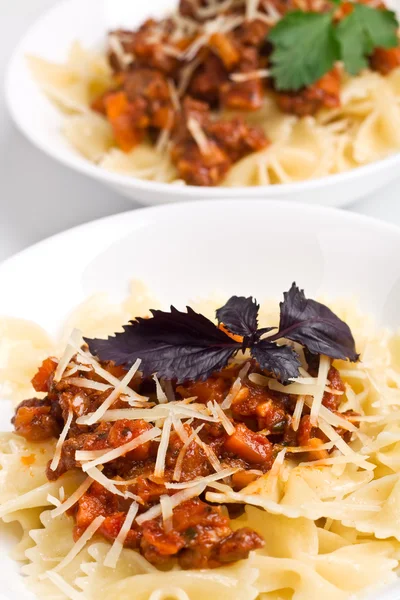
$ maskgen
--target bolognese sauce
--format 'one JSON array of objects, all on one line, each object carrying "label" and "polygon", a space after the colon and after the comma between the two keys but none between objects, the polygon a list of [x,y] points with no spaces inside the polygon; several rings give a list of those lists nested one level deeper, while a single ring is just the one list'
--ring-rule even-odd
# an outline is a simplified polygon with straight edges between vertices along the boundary
[{"label": "bolognese sauce", "polygon": [[[138,519],[134,520],[125,535],[122,545],[139,551],[151,564],[168,567],[175,560],[184,569],[214,568],[246,558],[251,551],[262,548],[264,541],[258,533],[246,527],[232,530],[228,512],[206,501],[205,492],[222,473],[235,491],[242,490],[257,478],[270,471],[279,452],[286,448],[289,455],[297,447],[304,447],[303,460],[316,460],[328,457],[330,450],[326,449],[328,438],[310,418],[310,411],[306,404],[297,425],[294,416],[297,398],[291,394],[272,390],[259,383],[264,374],[255,360],[231,364],[204,380],[169,383],[170,403],[152,378],[141,376],[139,370],[97,421],[90,425],[93,414],[101,408],[115,389],[109,381],[121,381],[128,371],[110,362],[81,361],[84,354],[77,353],[61,378],[54,377],[60,361],[52,358],[46,359],[31,382],[38,393],[44,393],[46,397],[26,400],[17,407],[13,421],[16,433],[31,441],[56,440],[65,432],[57,464],[52,461],[47,468],[47,479],[56,480],[68,471],[82,471],[85,459],[98,458],[101,475],[109,485],[94,480],[69,510],[75,521],[74,538],[78,539],[99,515],[103,517],[98,533],[113,543],[121,531],[133,501],[138,503]],[[322,405],[334,414],[338,411],[345,388],[337,370],[330,366]],[[189,489],[188,497],[175,505],[167,523],[157,506]],[[169,414],[157,436],[149,435],[160,422],[160,406]],[[149,438],[128,451],[117,451],[142,436]],[[201,492],[190,495],[191,485],[203,481]],[[355,413],[349,411],[339,415],[350,422]],[[346,439],[349,431],[336,427],[336,433]],[[109,452],[116,454],[114,458],[106,459]],[[140,417],[133,417],[136,409]],[[227,409],[227,396],[231,400]]]}]

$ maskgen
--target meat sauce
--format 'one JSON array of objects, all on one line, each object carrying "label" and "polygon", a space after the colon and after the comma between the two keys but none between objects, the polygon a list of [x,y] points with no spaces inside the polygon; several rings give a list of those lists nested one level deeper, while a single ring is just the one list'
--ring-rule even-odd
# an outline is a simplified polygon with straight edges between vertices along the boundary
[{"label": "meat sauce", "polygon": [[[246,115],[258,111],[263,105],[266,89],[273,91],[274,81],[264,75],[272,49],[266,37],[274,22],[267,21],[271,10],[283,15],[292,10],[327,12],[333,8],[329,0],[260,0],[257,19],[245,20],[245,4],[210,12],[210,4],[204,1],[181,0],[177,16],[157,21],[151,18],[135,31],[118,30],[110,33],[109,59],[114,75],[114,87],[92,103],[92,108],[106,116],[112,127],[116,143],[123,152],[129,152],[146,139],[154,143],[159,139],[167,139],[167,150],[177,170],[179,178],[193,186],[216,186],[223,181],[232,165],[249,154],[265,149],[270,143],[263,128],[248,124],[245,119]],[[337,66],[309,87],[295,91],[275,91],[276,102],[282,111],[302,117],[314,114],[322,108],[335,108],[340,106],[341,70]],[[400,65],[400,49],[376,48],[370,59],[370,67],[384,75]],[[207,34],[206,27],[218,16],[230,20],[233,24]],[[202,145],[187,125],[187,118],[193,113],[202,131]],[[352,11],[352,4],[348,2],[341,5],[336,14],[338,21]],[[241,116],[232,118],[228,116],[232,111]],[[167,132],[169,137],[159,137]]]},{"label": "meat sauce", "polygon": [[[318,449],[327,439],[321,431],[310,423],[309,410],[305,407],[297,432],[292,428],[292,418],[297,396],[272,391],[251,382],[249,375],[259,372],[257,364],[252,362],[248,373],[226,414],[232,428],[228,434],[222,422],[197,418],[181,421],[187,441],[184,460],[179,459],[184,443],[180,432],[172,426],[167,447],[163,477],[156,477],[154,471],[160,440],[150,440],[105,464],[102,472],[107,478],[121,482],[119,490],[133,494],[139,499],[139,515],[160,502],[161,495],[174,495],[177,491],[166,487],[166,483],[190,481],[216,473],[208,453],[216,457],[222,468],[236,468],[230,482],[234,490],[241,490],[261,474],[269,472],[279,450],[286,446],[308,446],[316,450],[301,455],[305,461],[328,457],[328,451]],[[45,397],[26,400],[17,407],[13,422],[16,433],[34,442],[58,438],[71,411],[73,416],[56,471],[47,466],[47,478],[55,481],[66,472],[81,469],[81,463],[76,460],[75,451],[109,450],[120,447],[153,428],[149,421],[141,419],[121,419],[114,421],[102,421],[89,426],[77,423],[77,419],[96,410],[110,394],[109,390],[103,392],[77,385],[76,377],[106,384],[93,367],[74,377],[74,384],[66,376],[56,383],[54,377],[57,361],[52,358],[45,360],[32,382],[37,392],[45,393]],[[258,532],[245,528],[232,531],[229,517],[222,509],[207,502],[204,493],[180,504],[174,509],[171,527],[166,529],[162,517],[150,519],[139,525],[134,521],[124,542],[125,547],[138,550],[153,565],[168,566],[175,561],[184,569],[214,568],[246,558],[250,551],[262,548],[264,542]],[[69,511],[75,520],[74,539],[78,539],[98,515],[105,517],[98,532],[112,542],[117,537],[133,500],[113,493],[94,481],[87,491]],[[238,377],[240,366],[233,364],[206,380],[176,385],[171,381],[176,400],[205,409],[210,401],[221,405]],[[338,411],[344,387],[337,369],[331,367],[328,378],[331,392],[324,395],[323,404],[331,411]],[[149,408],[158,404],[154,381],[135,376],[129,385],[132,389],[149,397]],[[111,363],[101,363],[102,368],[116,377],[122,378],[126,370]],[[121,396],[112,404],[111,409],[127,408],[126,396]],[[339,434],[346,438],[348,431],[338,430]],[[353,416],[350,412],[342,414],[345,418]],[[175,471],[180,460],[179,477]],[[198,433],[197,440],[192,434],[196,429]]]}]

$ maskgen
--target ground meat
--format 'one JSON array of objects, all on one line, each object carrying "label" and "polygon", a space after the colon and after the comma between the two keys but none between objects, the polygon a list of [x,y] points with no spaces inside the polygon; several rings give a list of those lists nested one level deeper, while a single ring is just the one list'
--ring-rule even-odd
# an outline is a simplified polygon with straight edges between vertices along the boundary
[{"label": "ground meat", "polygon": [[228,172],[232,164],[227,154],[214,142],[210,141],[207,153],[202,153],[196,142],[188,139],[185,143],[175,144],[171,152],[171,158],[177,169],[179,178],[184,180],[188,185],[201,186],[216,186],[222,181]]},{"label": "ground meat", "polygon": [[245,420],[249,417],[254,417],[257,422],[257,429],[262,430],[266,429],[274,433],[280,433],[284,430],[289,418],[288,413],[290,402],[288,397],[282,395],[278,396],[266,388],[254,386],[250,383],[246,383],[242,388],[234,400],[232,406],[232,413],[236,420]]},{"label": "ground meat", "polygon": [[[130,57],[135,58],[131,66],[143,66],[156,69],[167,75],[171,75],[177,70],[179,63],[177,59],[165,50],[165,44],[172,45],[169,39],[169,24],[168,20],[158,22],[152,19],[148,19],[136,32],[119,30],[111,32],[110,35],[117,39],[127,57],[128,62]],[[110,44],[110,62],[115,71],[123,71],[127,65],[121,64],[121,59],[118,53],[115,52],[112,42]],[[175,49],[179,52],[179,47]]]},{"label": "ground meat", "polygon": [[314,84],[297,92],[279,92],[277,95],[277,102],[282,111],[301,117],[314,114],[323,107],[328,108],[334,108],[340,106],[340,74],[339,70],[335,68],[324,76]]},{"label": "ground meat", "polygon": [[119,89],[112,92],[108,92],[94,102],[93,108],[105,114],[112,127],[116,142],[123,151],[129,152],[143,140],[149,128],[156,130],[172,129],[174,122],[174,112],[169,84],[162,72],[149,68],[137,68],[125,74],[121,79],[121,85]]},{"label": "ground meat", "polygon": [[[333,367],[331,367],[328,374],[328,385],[331,389],[343,394],[346,388],[344,382],[343,382],[337,369]],[[337,411],[342,401],[342,396],[325,392],[322,401],[323,405],[333,411]]]},{"label": "ground meat", "polygon": [[206,102],[214,107],[219,105],[220,89],[221,85],[228,80],[228,74],[222,63],[221,59],[212,53],[208,53],[202,63],[196,71],[189,85],[189,93],[192,97]]},{"label": "ground meat", "polygon": [[62,416],[59,404],[51,402],[47,398],[42,400],[35,398],[21,402],[18,406],[15,415],[12,420],[14,426],[15,432],[30,441],[37,442],[53,438],[57,438],[60,434],[63,426]]},{"label": "ground meat", "polygon": [[253,48],[263,46],[266,42],[266,38],[267,34],[271,27],[263,21],[258,19],[244,22],[235,32],[235,38],[240,45],[249,46]]},{"label": "ground meat", "polygon": [[309,414],[302,417],[297,434],[297,442],[299,446],[310,447],[316,448],[314,452],[307,452],[307,460],[320,460],[328,457],[328,450],[318,450],[319,446],[320,446],[327,441],[327,439],[318,428],[313,426],[311,423]]},{"label": "ground meat", "polygon": [[[171,153],[172,159],[178,170],[180,177],[190,184],[205,186],[216,185],[220,183],[234,162],[255,150],[266,146],[268,142],[262,130],[248,125],[240,119],[235,119],[224,121],[216,121],[212,120],[208,105],[188,97],[184,101],[182,114],[174,133],[174,143]],[[207,140],[207,149],[201,149],[196,142],[188,125],[190,119],[194,119],[201,128]]]},{"label": "ground meat", "polygon": [[[221,86],[220,93],[220,102],[222,108],[235,110],[254,111],[260,109],[263,104],[263,97],[264,95],[262,82],[260,78],[255,78],[242,82],[228,81]],[[244,74],[256,71],[259,67],[257,50],[254,48],[246,47],[241,50],[240,61],[235,72]]]},{"label": "ground meat", "polygon": [[210,124],[207,131],[227,153],[232,161],[236,162],[247,155],[264,149],[269,143],[263,131],[259,128],[255,127],[251,127],[241,118],[235,118],[228,121],[221,120]]},{"label": "ground meat", "polygon": [[177,391],[181,396],[183,398],[196,397],[198,402],[206,404],[210,401],[215,401],[220,404],[224,399],[228,392],[230,383],[226,379],[216,376],[210,378],[203,382],[202,381],[185,384],[177,387]]},{"label": "ground meat", "polygon": [[256,533],[246,528],[233,532],[229,526],[229,519],[223,516],[220,508],[210,506],[198,499],[193,499],[182,504],[175,509],[174,514],[172,531],[166,533],[159,520],[148,521],[143,524],[143,535],[141,546],[144,556],[154,564],[166,564],[176,554],[180,565],[183,569],[215,567],[242,559],[247,558],[250,551],[260,548],[264,545],[262,538]]},{"label": "ground meat", "polygon": [[47,358],[42,364],[38,371],[33,378],[31,382],[33,387],[36,392],[41,392],[48,393],[52,384],[53,377],[57,367],[58,361],[52,358]]}]

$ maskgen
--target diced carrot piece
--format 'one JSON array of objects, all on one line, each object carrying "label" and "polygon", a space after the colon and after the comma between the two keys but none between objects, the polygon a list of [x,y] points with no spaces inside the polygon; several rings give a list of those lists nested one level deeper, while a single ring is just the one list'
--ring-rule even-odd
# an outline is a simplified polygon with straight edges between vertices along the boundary
[{"label": "diced carrot piece", "polygon": [[118,145],[124,152],[129,152],[143,140],[144,134],[144,130],[136,127],[130,104],[126,95],[123,91],[108,95],[104,100],[107,118],[112,125],[115,138]]},{"label": "diced carrot piece", "polygon": [[235,46],[226,34],[220,33],[214,33],[210,38],[209,42],[209,46],[216,52],[221,59],[227,69],[231,70],[240,60],[240,54]]},{"label": "diced carrot piece", "polygon": [[234,454],[250,463],[260,463],[267,462],[271,459],[272,453],[272,444],[263,436],[253,432],[241,423],[236,426],[235,433],[227,439],[224,445],[225,450]]},{"label": "diced carrot piece", "polygon": [[384,75],[386,75],[396,68],[400,66],[400,46],[399,47],[387,49],[383,48],[376,48],[373,53],[370,60],[372,68],[377,71]]}]

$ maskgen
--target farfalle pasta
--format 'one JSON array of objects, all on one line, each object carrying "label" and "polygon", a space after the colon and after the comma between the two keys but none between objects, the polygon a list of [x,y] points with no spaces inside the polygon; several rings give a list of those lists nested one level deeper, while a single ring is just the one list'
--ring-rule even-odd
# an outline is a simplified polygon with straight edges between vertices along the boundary
[{"label": "farfalle pasta", "polygon": [[[73,507],[78,503],[83,515],[91,484],[109,486],[113,481],[114,491],[137,488],[120,488],[116,477],[110,479],[110,470],[68,468],[55,479],[45,476],[60,444],[55,438],[32,442],[13,432],[0,434],[0,516],[5,522],[19,522],[22,536],[13,551],[13,558],[23,562],[22,573],[29,588],[40,598],[89,600],[110,595],[117,600],[127,600],[134,590],[138,600],[199,600],[206,595],[211,599],[237,597],[239,600],[309,600],[322,594],[327,600],[345,600],[394,582],[400,559],[400,336],[377,328],[372,319],[356,310],[355,303],[340,301],[335,306],[337,315],[351,325],[360,361],[334,360],[333,364],[343,384],[336,396],[340,398],[340,409],[332,412],[322,403],[319,423],[323,432],[312,456],[312,447],[278,445],[270,468],[264,473],[255,470],[254,480],[234,490],[232,474],[219,480],[218,468],[225,469],[222,474],[235,471],[215,465],[216,470],[198,493],[214,506],[223,506],[221,515],[236,506],[244,509],[231,514],[230,525],[233,535],[253,531],[263,539],[262,547],[255,547],[245,558],[224,565],[197,569],[193,563],[184,569],[170,563],[161,569],[153,561],[152,554],[121,546],[115,564],[110,563],[110,550],[117,541],[105,537],[104,521],[112,517],[100,512],[89,527],[77,530],[77,523],[81,523]],[[14,362],[7,382],[7,367],[3,369],[4,393],[18,398],[20,390],[29,390],[31,376],[43,361],[43,350],[57,355],[69,340],[72,345],[77,326],[86,334],[104,339],[109,330],[123,332],[122,325],[138,314],[149,315],[149,307],[158,305],[139,282],[132,285],[132,293],[121,305],[112,304],[105,295],[93,296],[70,316],[59,341],[52,340],[34,326],[3,320],[2,355],[6,356],[11,343],[30,347],[35,364],[19,372]],[[302,370],[299,378],[284,386],[294,406],[302,404],[303,420],[309,414],[318,392],[314,377]],[[244,375],[239,389],[236,378],[219,406],[226,407],[226,397],[237,396],[246,384],[263,393],[268,389],[281,394],[279,381],[254,371]],[[275,306],[266,301],[258,312],[259,327],[273,326],[278,321]],[[108,410],[109,419],[118,416],[110,413],[155,410],[157,405],[144,409],[134,404],[144,402],[131,389],[130,404]],[[190,303],[211,318],[219,300],[200,300]],[[81,450],[82,460],[100,461],[106,450]],[[191,410],[195,410],[192,398],[175,416],[185,424]],[[63,367],[76,376],[73,370],[78,365],[70,351]],[[172,389],[161,379],[158,398],[168,398]],[[171,498],[185,492],[185,483],[174,483]],[[219,411],[199,414],[196,418],[221,419]],[[81,382],[88,381],[89,362],[82,363]],[[330,398],[332,403],[333,370],[324,399]],[[234,358],[244,365],[249,359],[248,353]],[[349,433],[337,433],[348,418]],[[295,346],[304,365],[300,344]],[[203,478],[199,477],[192,482],[198,486]],[[179,407],[181,401],[169,399]]]}]

